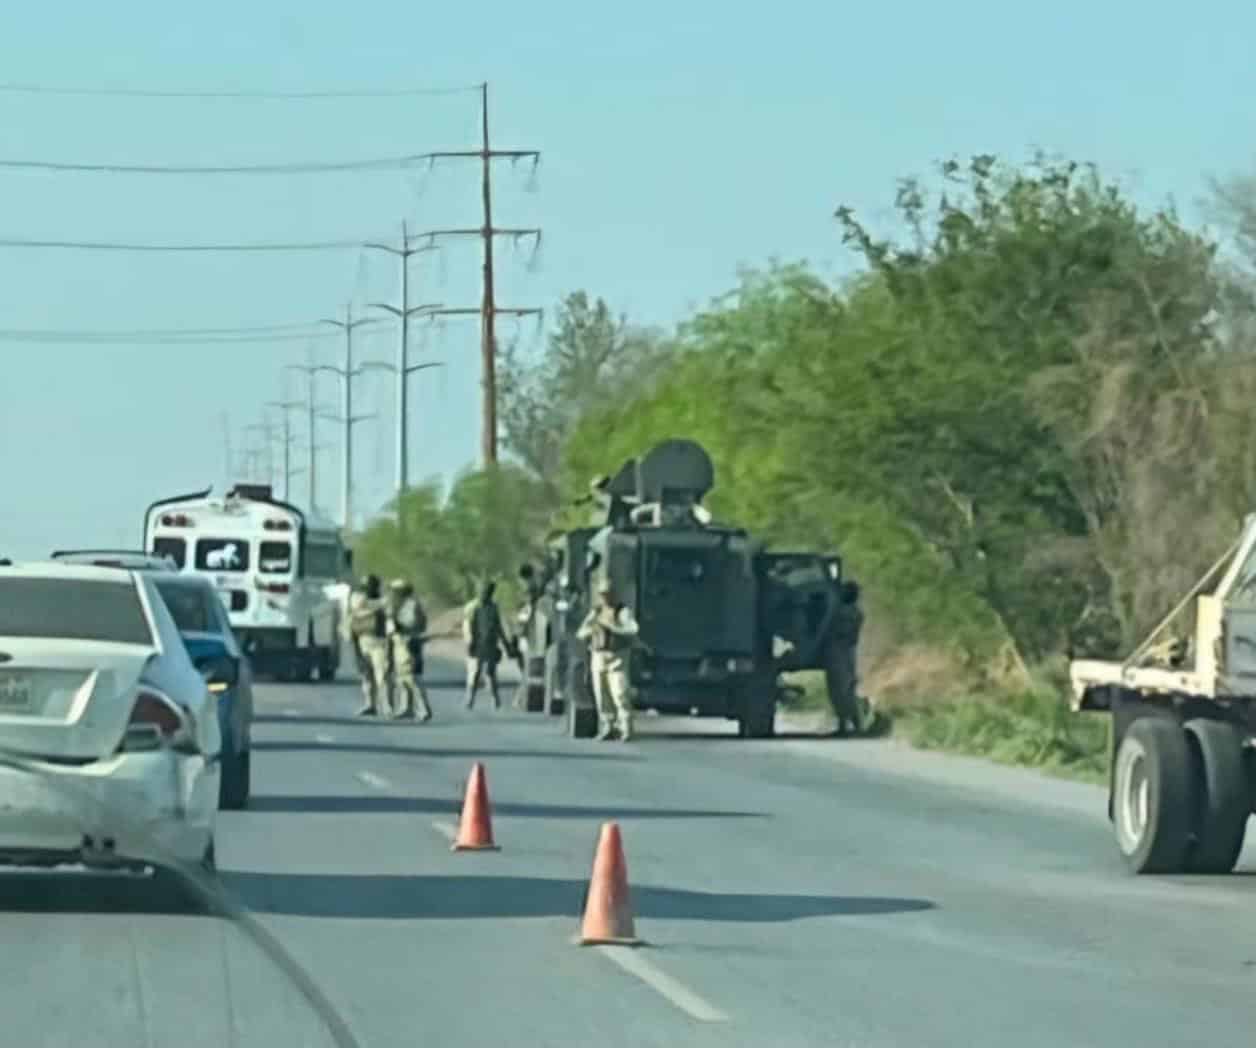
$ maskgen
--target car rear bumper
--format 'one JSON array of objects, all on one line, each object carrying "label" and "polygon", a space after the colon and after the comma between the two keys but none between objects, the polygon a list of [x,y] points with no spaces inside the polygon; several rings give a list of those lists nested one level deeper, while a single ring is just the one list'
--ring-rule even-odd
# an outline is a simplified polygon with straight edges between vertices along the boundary
[{"label": "car rear bumper", "polygon": [[212,837],[218,802],[219,761],[165,750],[121,755],[87,765],[71,766],[33,761],[31,771],[0,767],[0,865],[79,863],[101,866],[139,864],[162,866],[199,861]]}]

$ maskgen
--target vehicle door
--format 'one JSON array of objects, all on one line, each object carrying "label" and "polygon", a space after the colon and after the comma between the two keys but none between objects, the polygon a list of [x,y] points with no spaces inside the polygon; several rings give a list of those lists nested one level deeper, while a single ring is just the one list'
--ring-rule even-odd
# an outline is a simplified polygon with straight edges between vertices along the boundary
[{"label": "vehicle door", "polygon": [[[826,642],[837,608],[841,578],[841,558],[810,553],[786,553],[759,553],[756,559],[762,583],[760,593],[760,621],[765,641],[773,646],[773,654],[781,671],[789,671],[824,668],[827,652]],[[784,650],[779,649],[781,642],[789,647]]]}]

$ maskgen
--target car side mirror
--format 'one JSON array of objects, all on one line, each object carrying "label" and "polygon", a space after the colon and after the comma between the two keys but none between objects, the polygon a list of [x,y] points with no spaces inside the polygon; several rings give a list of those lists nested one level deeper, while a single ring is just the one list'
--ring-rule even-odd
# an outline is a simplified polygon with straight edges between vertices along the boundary
[{"label": "car side mirror", "polygon": [[239,667],[237,661],[229,656],[223,655],[215,655],[198,660],[196,664],[197,668],[205,679],[210,691],[214,693],[220,693],[226,691],[237,683],[239,678]]}]

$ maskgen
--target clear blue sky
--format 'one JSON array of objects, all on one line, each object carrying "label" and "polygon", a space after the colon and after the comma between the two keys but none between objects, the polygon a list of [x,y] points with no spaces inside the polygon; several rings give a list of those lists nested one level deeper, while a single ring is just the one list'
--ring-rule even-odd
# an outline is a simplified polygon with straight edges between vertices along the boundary
[{"label": "clear blue sky", "polygon": [[[987,151],[1021,160],[1037,146],[1098,163],[1150,204],[1172,195],[1189,214],[1208,174],[1251,170],[1256,109],[1256,6],[1237,0],[1202,0],[1189,6],[1060,0],[1050,6],[979,2],[860,5],[784,0],[768,6],[641,0],[631,5],[373,2],[80,3],[6,6],[0,17],[0,81],[173,90],[311,90],[491,84],[494,145],[544,151],[537,185],[499,168],[496,222],[545,228],[537,267],[503,249],[499,301],[550,307],[567,291],[583,286],[643,322],[669,324],[733,284],[738,266],[804,258],[831,274],[848,267],[831,215],[839,202],[884,221],[899,175],[926,171],[941,156]],[[236,449],[266,402],[298,393],[283,365],[306,359],[300,342],[202,348],[0,344],[0,554],[43,555],[55,545],[137,543],[142,509],[151,498],[224,480],[223,411]],[[420,228],[478,223],[476,169],[454,164],[423,178],[392,173],[204,179],[0,172],[0,236],[50,239],[299,240],[386,235],[404,218]],[[365,157],[475,146],[477,111],[474,95],[359,101],[177,101],[0,94],[0,157],[54,160],[239,164]],[[222,327],[302,322],[330,315],[351,298],[393,300],[396,265],[382,255],[143,256],[0,250],[0,329]],[[449,365],[414,378],[413,477],[452,473],[477,458],[478,334],[470,321],[451,321],[421,349]],[[358,506],[376,508],[388,497],[393,467],[389,378],[362,383],[361,403],[382,415],[358,428]],[[458,306],[478,302],[478,254],[470,243],[414,264],[419,297]],[[324,426],[320,501],[338,506],[337,431]],[[361,355],[391,358],[393,334],[362,339]],[[328,379],[321,398],[334,408],[338,391]],[[329,360],[339,347],[322,341],[313,352]]]}]

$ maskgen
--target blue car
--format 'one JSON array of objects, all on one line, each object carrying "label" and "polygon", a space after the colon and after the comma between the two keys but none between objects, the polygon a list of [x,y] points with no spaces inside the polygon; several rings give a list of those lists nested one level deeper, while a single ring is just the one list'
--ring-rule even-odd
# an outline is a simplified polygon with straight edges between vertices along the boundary
[{"label": "blue car", "polygon": [[217,694],[217,706],[222,742],[222,759],[219,800],[221,809],[238,810],[246,808],[250,794],[251,731],[254,709],[252,666],[235,638],[226,610],[214,586],[202,576],[179,573],[173,564],[162,558],[131,551],[99,550],[65,550],[52,553],[55,561],[140,571],[150,576],[166,605],[194,664],[211,683],[209,689]]},{"label": "blue car", "polygon": [[234,810],[246,808],[250,793],[251,729],[254,709],[252,668],[235,638],[224,607],[213,585],[205,578],[178,573],[153,572],[153,581],[164,599],[194,663],[206,675],[214,678],[210,691],[218,691],[218,710],[222,741],[220,808]]}]

